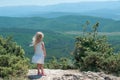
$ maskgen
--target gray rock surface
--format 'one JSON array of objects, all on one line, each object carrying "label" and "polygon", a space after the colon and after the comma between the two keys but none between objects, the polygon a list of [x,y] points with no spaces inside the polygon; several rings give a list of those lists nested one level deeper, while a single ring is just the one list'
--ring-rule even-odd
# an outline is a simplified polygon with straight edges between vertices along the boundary
[{"label": "gray rock surface", "polygon": [[30,69],[27,75],[29,80],[120,80],[120,77],[117,77],[112,75],[108,75],[102,72],[90,72],[92,71],[84,72],[80,72],[77,70],[68,70],[54,69],[45,69],[46,76],[37,75],[37,70],[36,69],[32,69],[31,71]]}]

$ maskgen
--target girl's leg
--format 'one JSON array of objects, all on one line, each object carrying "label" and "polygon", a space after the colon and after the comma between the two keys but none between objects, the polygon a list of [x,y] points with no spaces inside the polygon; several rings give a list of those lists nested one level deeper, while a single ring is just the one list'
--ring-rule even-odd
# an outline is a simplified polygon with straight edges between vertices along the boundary
[{"label": "girl's leg", "polygon": [[41,64],[37,64],[38,75],[40,75]]},{"label": "girl's leg", "polygon": [[44,68],[42,63],[41,66],[41,74],[44,76],[46,76],[44,72]]}]

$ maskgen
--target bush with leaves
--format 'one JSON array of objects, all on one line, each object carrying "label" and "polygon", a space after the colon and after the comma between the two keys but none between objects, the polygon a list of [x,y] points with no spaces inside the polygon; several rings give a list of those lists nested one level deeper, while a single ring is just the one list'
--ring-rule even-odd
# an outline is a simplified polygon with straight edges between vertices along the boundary
[{"label": "bush with leaves", "polygon": [[48,63],[45,64],[46,69],[47,68],[54,69],[71,69],[75,68],[75,67],[71,59],[69,58],[63,57],[59,59],[55,58],[57,57],[52,57],[52,59],[50,59]]},{"label": "bush with leaves", "polygon": [[11,37],[5,38],[4,39],[1,35],[0,40],[0,77],[4,77],[17,76],[25,75],[27,73],[29,64],[28,62],[30,60],[24,56],[25,53],[23,49],[18,45],[16,44],[18,43],[13,42]]},{"label": "bush with leaves", "polygon": [[[75,45],[75,49],[73,53],[74,58],[75,62],[75,66],[81,70],[86,70],[97,71],[104,70],[104,71],[112,73],[112,72],[116,72],[120,71],[118,67],[120,67],[120,64],[117,64],[117,61],[119,61],[118,63],[120,62],[120,58],[117,57],[120,56],[120,54],[116,54],[113,52],[113,48],[111,46],[108,42],[106,37],[104,36],[99,36],[98,33],[98,29],[97,31],[99,24],[99,23],[94,24],[91,30],[91,32],[89,29],[89,33],[86,28],[89,26],[88,21],[87,21],[83,30],[83,36],[77,37],[76,40]],[[108,66],[113,65],[110,67]]]},{"label": "bush with leaves", "polygon": [[101,68],[107,73],[111,73],[111,72],[118,75],[119,77],[120,75],[120,53],[116,54],[115,54],[108,57],[102,62],[102,64]]}]

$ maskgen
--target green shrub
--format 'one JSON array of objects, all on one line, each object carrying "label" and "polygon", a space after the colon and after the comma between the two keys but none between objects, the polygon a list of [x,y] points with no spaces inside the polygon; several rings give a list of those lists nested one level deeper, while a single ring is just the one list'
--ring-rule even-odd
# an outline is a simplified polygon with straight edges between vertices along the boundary
[{"label": "green shrub", "polygon": [[75,68],[72,60],[69,58],[61,57],[63,58],[57,59],[56,57],[52,57],[52,59],[49,59],[51,60],[47,63],[45,65],[46,68],[55,69],[71,69]]},{"label": "green shrub", "polygon": [[113,73],[120,74],[120,53],[118,54],[112,55],[107,58],[102,62],[102,66],[101,66],[104,71],[108,73]]},{"label": "green shrub", "polygon": [[9,36],[9,38],[6,38],[0,37],[0,65],[1,63],[0,68],[0,77],[4,77],[2,78],[6,77],[15,76],[20,76],[25,75],[28,71],[28,65],[29,67],[28,63],[29,59],[24,56],[25,53],[23,49],[18,45],[14,42],[12,40]]},{"label": "green shrub", "polygon": [[87,54],[83,59],[83,63],[80,64],[83,65],[79,68],[82,70],[93,71],[99,71],[100,70],[101,62],[102,62],[104,58],[100,55],[102,53],[90,52],[86,53],[88,52],[85,53]]},{"label": "green shrub", "polygon": [[60,67],[57,59],[55,58],[57,57],[52,57],[52,58],[47,64],[46,62],[46,67],[52,69],[59,69]]},{"label": "green shrub", "polygon": [[119,70],[120,72],[120,52],[119,54],[112,52],[114,51],[110,44],[108,42],[106,37],[104,36],[98,36],[98,32],[97,32],[98,30],[97,29],[99,25],[98,24],[100,23],[95,23],[97,24],[93,25],[92,30],[91,32],[87,32],[85,33],[84,31],[83,36],[77,37],[76,40],[75,45],[75,49],[73,53],[74,58],[75,62],[75,64],[74,62],[75,66],[81,70],[85,70],[89,71],[87,70],[96,71],[100,71],[102,70],[108,73],[120,73]]}]

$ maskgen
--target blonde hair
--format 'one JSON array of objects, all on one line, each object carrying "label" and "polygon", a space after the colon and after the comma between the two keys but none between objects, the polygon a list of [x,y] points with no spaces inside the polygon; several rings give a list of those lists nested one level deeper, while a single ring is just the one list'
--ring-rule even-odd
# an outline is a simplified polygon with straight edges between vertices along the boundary
[{"label": "blonde hair", "polygon": [[44,34],[42,32],[38,32],[33,36],[32,40],[32,44],[29,46],[33,46],[40,42],[41,42],[44,37]]}]

